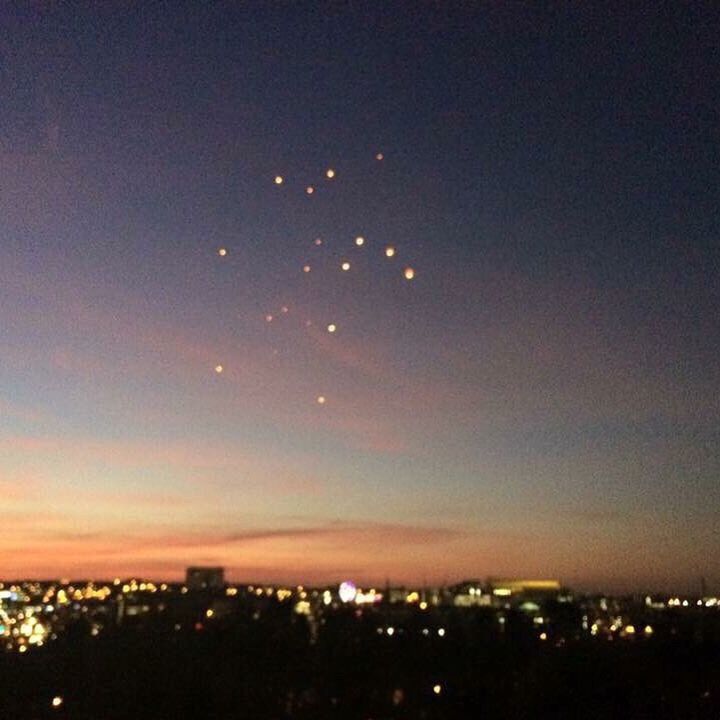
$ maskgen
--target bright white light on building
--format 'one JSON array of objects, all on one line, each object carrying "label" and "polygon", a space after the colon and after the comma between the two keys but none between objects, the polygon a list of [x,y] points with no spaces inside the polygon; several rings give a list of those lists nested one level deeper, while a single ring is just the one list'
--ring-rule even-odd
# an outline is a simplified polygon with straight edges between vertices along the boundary
[{"label": "bright white light on building", "polygon": [[347,603],[352,602],[355,598],[357,594],[357,588],[353,582],[349,581],[345,581],[340,584],[338,592],[340,599],[343,603]]}]

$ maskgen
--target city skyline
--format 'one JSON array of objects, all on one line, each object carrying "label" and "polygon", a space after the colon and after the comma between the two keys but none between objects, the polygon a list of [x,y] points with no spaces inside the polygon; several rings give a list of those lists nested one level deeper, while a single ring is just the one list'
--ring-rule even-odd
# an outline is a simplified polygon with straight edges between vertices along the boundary
[{"label": "city skyline", "polygon": [[720,585],[718,550],[720,364],[717,130],[711,76],[716,20],[695,8],[625,8],[610,18],[595,9],[382,7],[183,5],[181,10],[121,3],[111,7],[2,9],[9,32],[0,45],[0,469],[0,577],[181,577],[188,565],[219,565],[233,581],[440,584],[478,577],[555,577],[577,589],[687,591]]}]

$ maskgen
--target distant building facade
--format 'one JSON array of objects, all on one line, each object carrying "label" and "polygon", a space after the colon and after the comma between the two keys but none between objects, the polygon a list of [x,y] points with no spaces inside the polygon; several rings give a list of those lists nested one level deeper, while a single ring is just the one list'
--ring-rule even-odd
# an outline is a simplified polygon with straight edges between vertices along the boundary
[{"label": "distant building facade", "polygon": [[220,567],[216,567],[196,566],[187,568],[186,573],[186,584],[189,590],[213,590],[223,588],[225,584],[224,575],[224,568]]}]

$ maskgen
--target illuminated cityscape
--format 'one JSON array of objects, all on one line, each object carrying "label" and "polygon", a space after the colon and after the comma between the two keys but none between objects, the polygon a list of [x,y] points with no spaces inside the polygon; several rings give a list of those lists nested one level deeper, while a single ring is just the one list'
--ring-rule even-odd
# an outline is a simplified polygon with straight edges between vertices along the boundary
[{"label": "illuminated cityscape", "polygon": [[[4,649],[0,662],[8,677],[33,667],[33,683],[20,683],[0,700],[9,714],[33,707],[34,717],[55,717],[62,707],[63,717],[88,718],[107,712],[100,687],[87,696],[86,677],[56,673],[53,668],[70,652],[86,669],[110,652],[118,668],[131,673],[132,648],[157,645],[173,649],[177,663],[190,662],[187,653],[205,653],[207,663],[222,675],[223,654],[234,648],[239,662],[249,652],[276,658],[278,670],[289,673],[285,683],[272,681],[276,696],[249,699],[239,685],[217,695],[204,675],[196,679],[196,685],[204,683],[204,700],[193,706],[185,690],[174,684],[168,696],[144,671],[141,676],[154,694],[153,711],[143,709],[141,695],[114,698],[116,717],[154,717],[179,703],[175,710],[185,714],[193,708],[227,718],[236,702],[263,717],[325,717],[339,711],[358,718],[371,711],[383,717],[419,711],[423,717],[450,717],[453,712],[496,708],[512,701],[507,690],[484,690],[471,697],[460,679],[475,663],[464,654],[472,648],[484,659],[530,667],[537,674],[582,653],[590,663],[609,651],[621,667],[626,656],[643,657],[649,652],[701,652],[704,647],[717,649],[720,638],[720,600],[714,596],[634,596],[578,595],[555,580],[496,579],[467,581],[446,587],[403,587],[363,588],[348,580],[332,586],[315,587],[220,583],[222,568],[193,567],[186,574],[196,585],[116,578],[106,582],[72,581],[3,583],[0,590],[0,634]],[[383,669],[372,694],[356,698],[346,685],[358,671],[334,677],[329,665],[312,678],[286,660],[295,652],[308,664],[332,662],[326,653],[339,642],[338,656],[380,663]],[[683,697],[684,707],[717,709],[717,696],[712,696],[707,672],[695,675],[693,704]],[[622,696],[631,711],[639,700]],[[666,710],[679,700],[668,692]],[[620,699],[611,695],[604,711]]]}]

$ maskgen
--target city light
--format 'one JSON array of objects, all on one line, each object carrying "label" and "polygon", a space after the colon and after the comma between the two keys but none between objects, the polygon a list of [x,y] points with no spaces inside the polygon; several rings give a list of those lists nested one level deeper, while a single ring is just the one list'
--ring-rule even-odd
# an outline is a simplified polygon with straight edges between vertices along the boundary
[{"label": "city light", "polygon": [[357,594],[357,588],[353,582],[349,581],[345,581],[340,584],[338,591],[338,595],[340,599],[343,603],[347,603],[352,602],[355,598]]}]

